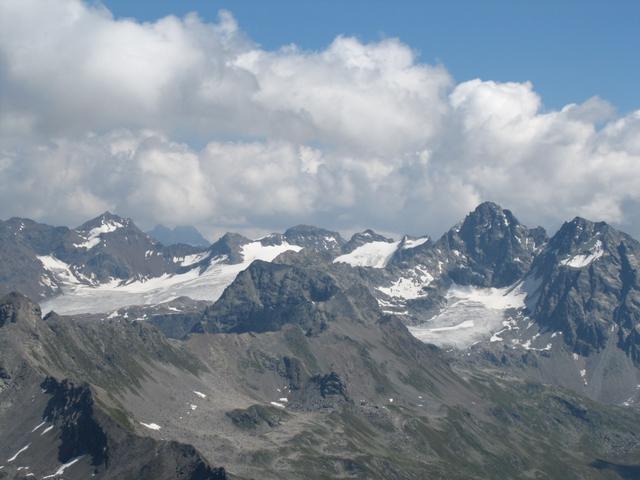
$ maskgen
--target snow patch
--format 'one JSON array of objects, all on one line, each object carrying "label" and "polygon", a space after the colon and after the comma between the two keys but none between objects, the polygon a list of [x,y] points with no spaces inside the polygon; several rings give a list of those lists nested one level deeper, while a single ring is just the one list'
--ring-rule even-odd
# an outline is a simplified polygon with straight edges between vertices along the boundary
[{"label": "snow patch", "polygon": [[82,457],[83,456],[80,456],[64,464],[54,473],[43,477],[43,480],[45,479],[59,477],[63,475],[66,469],[67,469],[79,461]]},{"label": "snow patch", "polygon": [[584,383],[584,385],[588,385],[588,382],[586,376],[586,369],[581,369],[579,373],[580,373],[580,377],[581,377]]},{"label": "snow patch", "polygon": [[46,422],[43,422],[41,423],[32,429],[31,433],[35,432],[40,428],[46,424]]},{"label": "snow patch", "polygon": [[154,430],[160,430],[161,428],[161,426],[155,423],[149,423],[139,422],[141,425],[149,429]]},{"label": "snow patch", "polygon": [[494,342],[503,341],[501,335],[505,332],[519,329],[516,318],[511,317],[506,318],[502,323],[503,328],[492,335],[489,342]]},{"label": "snow patch", "polygon": [[473,328],[475,324],[473,320],[466,320],[456,325],[446,327],[442,327],[434,328],[430,329],[431,332],[441,332],[455,330],[470,328]]},{"label": "snow patch", "polygon": [[[36,256],[41,263],[44,269],[51,274],[53,278],[66,285],[80,285],[81,283],[78,277],[71,269],[70,265],[60,260],[52,255],[47,255],[43,256]],[[48,285],[53,284],[49,278]]]},{"label": "snow patch", "polygon": [[345,263],[354,266],[378,268],[384,268],[397,249],[400,242],[373,241],[365,244],[358,247],[351,252],[340,256],[334,259],[333,263]]},{"label": "snow patch", "polygon": [[205,394],[198,391],[194,391],[192,392],[201,398],[206,398],[206,395]]},{"label": "snow patch", "polygon": [[52,425],[46,428],[41,432],[41,436],[45,435],[47,433],[53,429],[55,427]]},{"label": "snow patch", "polygon": [[209,252],[203,252],[196,254],[188,255],[180,257],[175,257],[172,259],[174,263],[178,263],[181,267],[188,267],[196,264],[205,259],[209,256]]},{"label": "snow patch", "polygon": [[417,239],[409,239],[405,237],[405,239],[403,240],[401,248],[404,250],[412,249],[417,247],[425,243],[429,240],[429,236],[425,236]]},{"label": "snow patch", "polygon": [[29,448],[31,444],[28,444],[22,448],[15,453],[11,458],[7,459],[7,462],[10,463],[14,461],[18,456]]},{"label": "snow patch", "polygon": [[598,259],[603,256],[604,252],[601,241],[597,240],[593,248],[589,253],[576,255],[567,259],[561,261],[560,264],[566,266],[573,268],[583,268],[589,265],[594,261]]},{"label": "snow patch", "polygon": [[121,223],[114,221],[105,221],[105,219],[102,219],[102,224],[98,227],[92,228],[85,236],[84,234],[85,241],[78,244],[73,244],[77,248],[83,248],[89,250],[93,248],[98,245],[101,241],[101,235],[104,234],[113,232],[120,228],[125,227]]},{"label": "snow patch", "polygon": [[287,407],[282,403],[274,401],[271,401],[270,404],[276,407],[285,409]]},{"label": "snow patch", "polygon": [[423,288],[429,285],[433,280],[433,276],[421,267],[416,267],[413,272],[409,272],[406,276],[401,277],[396,280],[387,287],[377,287],[377,290],[386,295],[393,298],[399,298],[405,300],[415,299],[423,296]]}]

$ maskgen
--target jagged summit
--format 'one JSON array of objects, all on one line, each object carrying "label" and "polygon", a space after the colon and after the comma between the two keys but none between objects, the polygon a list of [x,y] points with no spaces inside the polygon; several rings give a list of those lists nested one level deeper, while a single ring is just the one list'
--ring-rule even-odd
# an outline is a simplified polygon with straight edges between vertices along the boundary
[{"label": "jagged summit", "polygon": [[158,224],[151,230],[146,233],[165,245],[184,244],[196,247],[208,247],[210,244],[195,227],[188,225],[177,226],[173,228],[171,228]]},{"label": "jagged summit", "polygon": [[241,252],[241,248],[242,246],[251,242],[251,240],[240,234],[231,232],[227,232],[210,246],[208,250],[211,257],[226,256],[230,263],[239,263],[243,260]]},{"label": "jagged summit", "polygon": [[284,237],[288,243],[301,246],[301,247],[320,251],[338,251],[344,245],[345,241],[339,233],[315,226],[301,224],[287,229],[284,233]]},{"label": "jagged summit", "polygon": [[626,245],[628,250],[630,245],[638,244],[633,238],[626,234],[617,230],[605,222],[594,222],[577,216],[573,220],[564,223],[561,227],[551,238],[535,261],[532,270],[538,275],[545,274],[557,267],[567,267],[577,269],[587,267],[597,260],[605,255],[612,255],[616,258],[620,253],[620,247]]},{"label": "jagged summit", "polygon": [[77,227],[76,230],[82,232],[89,231],[96,228],[100,228],[106,226],[115,226],[124,227],[134,223],[131,219],[118,216],[108,211],[106,211],[101,214]]},{"label": "jagged summit", "polygon": [[512,284],[528,270],[535,254],[546,240],[546,234],[541,227],[530,229],[520,223],[510,210],[503,209],[493,202],[484,202],[466,217],[462,223],[445,233],[436,244],[438,248],[464,260],[460,269],[451,273],[457,282],[465,284],[472,283],[500,287]]},{"label": "jagged summit", "polygon": [[619,236],[619,232],[605,222],[594,222],[581,217],[576,217],[572,220],[564,223],[549,241],[549,247],[557,249],[562,253],[568,253],[571,249],[584,243],[589,242],[597,236],[604,237],[611,233],[614,236]]},{"label": "jagged summit", "polygon": [[385,237],[379,234],[371,229],[365,229],[364,231],[353,234],[350,240],[351,241],[355,240],[360,239],[368,241],[380,241],[393,242],[392,238]]},{"label": "jagged summit", "polygon": [[576,352],[585,355],[604,349],[611,337],[617,338],[618,343],[631,355],[640,359],[640,349],[629,342],[640,322],[640,283],[638,279],[638,272],[640,253],[640,243],[628,235],[617,230],[604,222],[592,222],[579,216],[562,226],[536,258],[531,269],[531,274],[540,284],[537,301],[531,314],[545,327],[563,332],[564,341]]},{"label": "jagged summit", "polygon": [[495,203],[491,202],[484,202],[479,205],[471,212],[466,216],[459,229],[459,235],[469,243],[472,244],[477,238],[478,233],[483,232],[490,232],[495,238],[499,235],[505,235],[508,231],[515,232],[521,224],[511,211],[504,209]]}]

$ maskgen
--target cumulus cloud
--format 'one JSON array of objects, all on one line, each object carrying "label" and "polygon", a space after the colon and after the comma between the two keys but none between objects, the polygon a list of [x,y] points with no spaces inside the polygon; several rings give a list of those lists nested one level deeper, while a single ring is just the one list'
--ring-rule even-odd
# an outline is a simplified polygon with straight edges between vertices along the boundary
[{"label": "cumulus cloud", "polygon": [[194,14],[179,18],[171,16],[149,23],[114,18],[106,8],[73,0],[6,0],[0,4],[0,217],[19,215],[56,223],[74,224],[107,209],[133,217],[143,225],[193,223],[209,232],[230,229],[272,230],[303,221],[346,230],[368,226],[388,232],[441,233],[482,200],[496,200],[527,222],[553,228],[575,214],[616,223],[638,235],[635,215],[640,197],[640,110],[619,118],[609,103],[596,97],[549,112],[531,84],[474,80],[456,84],[443,65],[425,65],[411,48],[396,38],[367,43],[341,35],[322,51],[305,51],[292,44],[270,52],[258,46],[238,25],[231,13],[221,11],[217,22],[207,23]]}]

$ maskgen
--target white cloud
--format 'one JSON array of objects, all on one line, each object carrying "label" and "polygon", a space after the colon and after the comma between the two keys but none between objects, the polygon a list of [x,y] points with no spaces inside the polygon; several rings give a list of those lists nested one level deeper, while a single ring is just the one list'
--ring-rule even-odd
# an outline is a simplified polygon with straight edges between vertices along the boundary
[{"label": "white cloud", "polygon": [[0,217],[19,215],[57,223],[78,223],[107,208],[135,218],[142,223],[194,223],[206,229],[278,229],[300,221],[341,229],[370,226],[385,231],[439,234],[482,200],[497,200],[524,220],[552,227],[577,214],[618,223],[638,234],[640,227],[631,224],[640,199],[640,110],[618,118],[609,103],[596,97],[552,112],[542,109],[543,102],[530,83],[472,80],[456,85],[444,67],[422,64],[413,50],[395,38],[367,44],[341,35],[322,51],[304,51],[292,44],[271,52],[260,48],[242,31],[231,14],[222,11],[217,22],[208,24],[192,13],[183,18],[169,17],[150,23],[116,19],[105,9],[73,0],[5,0],[0,9]]}]

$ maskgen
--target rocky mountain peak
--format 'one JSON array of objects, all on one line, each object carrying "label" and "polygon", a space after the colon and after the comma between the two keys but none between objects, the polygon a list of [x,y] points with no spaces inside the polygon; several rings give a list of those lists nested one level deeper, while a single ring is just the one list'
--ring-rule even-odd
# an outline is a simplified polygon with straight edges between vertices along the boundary
[{"label": "rocky mountain peak", "polygon": [[41,320],[42,314],[39,305],[33,302],[25,296],[16,292],[11,292],[0,299],[0,327],[10,323],[26,322],[30,327],[35,327],[36,323]]},{"label": "rocky mountain peak", "polygon": [[300,246],[306,249],[322,251],[333,251],[341,249],[345,242],[339,233],[318,227],[307,225],[297,225],[286,230],[284,234],[286,241],[291,244]]},{"label": "rocky mountain peak", "polygon": [[601,242],[611,238],[619,236],[617,231],[604,222],[593,222],[581,217],[575,217],[572,221],[564,223],[557,233],[553,236],[549,242],[548,249],[552,249],[556,251],[560,254],[565,254],[572,253],[575,249],[588,248],[599,239]]},{"label": "rocky mountain peak", "polygon": [[241,250],[242,246],[252,241],[239,233],[227,232],[209,247],[210,257],[213,258],[221,256],[227,256],[229,263],[239,263],[243,261]]},{"label": "rocky mountain peak", "polygon": [[325,328],[328,318],[327,313],[318,308],[318,304],[326,303],[340,291],[334,279],[325,273],[316,270],[281,264],[272,263],[256,260],[246,270],[242,271],[224,292],[219,301],[206,309],[203,318],[204,331],[215,332],[230,332],[237,333],[274,331],[286,324],[297,324],[307,331],[318,331]]},{"label": "rocky mountain peak", "polygon": [[350,240],[359,239],[365,240],[369,242],[372,241],[382,241],[391,242],[394,240],[384,236],[377,233],[371,229],[366,229],[366,230],[354,234]]},{"label": "rocky mountain peak", "polygon": [[189,225],[170,228],[163,225],[157,225],[152,229],[146,233],[152,237],[165,245],[184,244],[197,247],[205,247],[211,245],[195,227]]},{"label": "rocky mountain peak", "polygon": [[562,332],[565,341],[575,352],[585,355],[604,349],[613,333],[617,335],[619,345],[630,354],[640,359],[639,350],[629,339],[638,334],[635,330],[640,321],[640,315],[637,307],[640,303],[640,283],[638,279],[640,244],[634,239],[603,222],[592,222],[579,216],[562,226],[537,257],[531,268],[531,274],[540,284],[532,315],[546,328]]},{"label": "rocky mountain peak", "polygon": [[82,232],[86,232],[97,228],[101,228],[105,226],[110,226],[114,228],[119,228],[126,227],[133,223],[131,219],[118,216],[106,210],[105,212],[79,226],[76,230]]},{"label": "rocky mountain peak", "polygon": [[520,223],[512,213],[491,202],[484,202],[466,217],[462,224],[451,229],[438,242],[438,248],[450,252],[450,263],[460,265],[451,272],[454,281],[465,284],[478,284],[486,286],[504,286],[514,283],[528,270],[535,254],[546,239],[546,235],[541,227],[530,229]]},{"label": "rocky mountain peak", "polygon": [[2,223],[6,223],[6,225],[15,230],[19,230],[20,231],[30,227],[37,224],[32,220],[27,218],[17,217],[12,217]]},{"label": "rocky mountain peak", "polygon": [[532,269],[537,276],[548,274],[558,268],[569,268],[578,269],[587,267],[605,255],[618,256],[619,246],[624,243],[636,243],[633,239],[627,235],[618,231],[604,222],[593,222],[580,217],[575,217],[572,221],[564,223],[549,241],[534,263]]},{"label": "rocky mountain peak", "polygon": [[478,239],[482,240],[487,236],[491,239],[498,238],[509,234],[518,232],[518,228],[522,225],[509,210],[505,210],[495,203],[489,202],[484,202],[477,207],[474,211],[467,215],[460,228],[458,234],[468,244],[473,245]]}]

